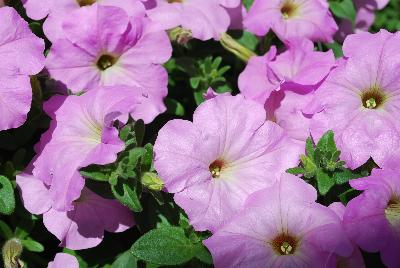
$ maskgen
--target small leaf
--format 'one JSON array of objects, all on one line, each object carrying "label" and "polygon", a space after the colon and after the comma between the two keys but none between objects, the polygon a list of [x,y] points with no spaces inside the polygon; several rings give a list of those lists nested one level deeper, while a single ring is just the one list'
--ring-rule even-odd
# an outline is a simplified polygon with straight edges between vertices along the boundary
[{"label": "small leaf", "polygon": [[185,114],[185,109],[183,105],[174,99],[168,98],[167,99],[166,97],[165,102],[167,109],[167,113],[170,114],[178,116],[184,116]]},{"label": "small leaf", "polygon": [[195,247],[185,235],[184,230],[178,227],[163,227],[161,228],[152,230],[141,237],[135,242],[131,249],[132,254],[138,258],[147,262],[160,265],[178,265],[186,263],[194,257],[196,253]]},{"label": "small leaf", "polygon": [[135,212],[140,212],[143,210],[142,206],[140,202],[140,198],[136,188],[134,189],[126,183],[124,182],[120,182],[116,185],[111,187],[114,195],[116,199],[118,199],[121,203],[129,208]]},{"label": "small leaf", "polygon": [[152,166],[153,158],[153,148],[152,144],[149,143],[145,145],[144,148],[146,151],[146,152],[142,158],[141,164],[142,166],[142,171],[150,171]]},{"label": "small leaf", "polygon": [[343,52],[342,45],[336,42],[336,41],[334,42],[329,44],[325,44],[327,48],[332,49],[333,52],[335,56],[335,58],[341,58],[343,56]]},{"label": "small leaf", "polygon": [[129,251],[127,251],[122,254],[113,262],[112,267],[113,268],[128,268],[126,267],[132,268],[136,268],[137,266],[137,258]]},{"label": "small leaf", "polygon": [[314,142],[313,142],[311,137],[308,137],[306,141],[306,155],[312,159],[314,159],[314,155],[315,147]]},{"label": "small leaf", "polygon": [[34,252],[43,252],[44,250],[44,246],[38,242],[33,240],[27,239],[29,240],[21,240],[22,245],[29,251]]},{"label": "small leaf", "polygon": [[303,174],[307,171],[303,170],[305,169],[301,167],[293,167],[295,168],[290,168],[285,171],[290,174],[297,175]]},{"label": "small leaf", "polygon": [[222,61],[222,57],[216,57],[213,62],[211,68],[214,70],[218,69]]},{"label": "small leaf", "polygon": [[15,203],[14,190],[12,185],[8,178],[3,176],[0,176],[0,213],[8,215],[12,214],[15,208]]},{"label": "small leaf", "polygon": [[351,171],[347,169],[341,171],[333,173],[333,177],[335,180],[336,184],[343,184],[349,181],[350,180],[363,177],[361,174],[354,173]]},{"label": "small leaf", "polygon": [[212,257],[210,253],[206,247],[204,247],[204,245],[200,243],[199,243],[195,245],[195,250],[196,252],[195,257],[204,263],[212,265]]},{"label": "small leaf", "polygon": [[335,1],[332,1],[329,3],[331,11],[336,17],[344,19],[347,19],[354,23],[356,16],[356,10],[352,0],[343,0],[339,2]]},{"label": "small leaf", "polygon": [[4,238],[3,239],[3,240],[7,240],[12,238],[13,237],[13,233],[11,229],[5,222],[0,220],[0,237]]},{"label": "small leaf", "polygon": [[321,195],[326,195],[329,191],[335,184],[335,183],[334,179],[330,177],[327,173],[324,172],[320,169],[318,169],[316,176],[318,190]]},{"label": "small leaf", "polygon": [[102,170],[102,166],[95,165],[91,165],[80,170],[80,174],[84,177],[90,179],[96,180],[97,181],[101,181],[105,182],[109,180],[109,174],[105,174]]},{"label": "small leaf", "polygon": [[348,202],[355,197],[361,192],[354,189],[350,189],[346,191],[338,196],[341,202],[345,205],[347,205]]},{"label": "small leaf", "polygon": [[321,150],[323,152],[331,152],[333,153],[337,151],[337,148],[334,139],[334,135],[333,131],[329,130],[321,137],[317,145],[317,148]]},{"label": "small leaf", "polygon": [[193,89],[197,89],[199,86],[201,79],[201,77],[194,77],[190,78],[190,84]]}]

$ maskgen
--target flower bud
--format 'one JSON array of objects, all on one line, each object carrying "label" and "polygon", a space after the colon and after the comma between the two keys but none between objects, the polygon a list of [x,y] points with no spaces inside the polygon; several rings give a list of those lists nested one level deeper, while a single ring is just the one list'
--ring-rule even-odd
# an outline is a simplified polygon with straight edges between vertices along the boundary
[{"label": "flower bud", "polygon": [[24,264],[19,258],[22,253],[23,249],[23,247],[21,243],[18,239],[14,238],[12,238],[5,243],[2,250],[3,259],[5,268],[20,268],[24,267]]},{"label": "flower bud", "polygon": [[164,182],[156,174],[152,172],[146,172],[142,177],[142,185],[151,190],[156,191],[160,191],[162,190],[164,186]]}]

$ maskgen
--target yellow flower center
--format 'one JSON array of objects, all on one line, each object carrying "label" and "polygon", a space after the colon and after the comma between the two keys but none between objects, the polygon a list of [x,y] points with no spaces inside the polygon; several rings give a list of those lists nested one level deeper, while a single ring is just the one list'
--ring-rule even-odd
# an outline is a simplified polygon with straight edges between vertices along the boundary
[{"label": "yellow flower center", "polygon": [[290,255],[295,253],[298,243],[297,239],[291,235],[285,233],[281,233],[276,237],[273,240],[271,244],[273,248],[278,255]]},{"label": "yellow flower center", "polygon": [[96,64],[98,68],[102,71],[103,71],[109,68],[115,64],[117,60],[117,58],[109,54],[102,54],[98,59]]},{"label": "yellow flower center", "polygon": [[281,7],[280,11],[284,19],[288,19],[293,17],[297,14],[298,10],[298,5],[292,0],[286,0]]},{"label": "yellow flower center", "polygon": [[378,86],[375,85],[370,88],[366,90],[361,93],[361,98],[363,106],[368,109],[376,109],[382,107],[382,106],[385,102],[387,98],[387,97],[382,89]]},{"label": "yellow flower center", "polygon": [[78,4],[82,7],[84,6],[88,6],[93,4],[98,0],[76,0]]},{"label": "yellow flower center", "polygon": [[388,204],[385,210],[385,214],[386,218],[393,227],[399,227],[400,225],[400,198],[396,197],[393,197],[388,203]]},{"label": "yellow flower center", "polygon": [[219,178],[224,165],[224,161],[219,159],[216,160],[210,164],[209,169],[213,178]]}]

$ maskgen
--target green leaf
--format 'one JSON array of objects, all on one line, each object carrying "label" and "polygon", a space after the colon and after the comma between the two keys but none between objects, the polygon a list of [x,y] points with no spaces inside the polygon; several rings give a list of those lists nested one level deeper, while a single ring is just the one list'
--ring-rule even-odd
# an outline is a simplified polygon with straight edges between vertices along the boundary
[{"label": "green leaf", "polygon": [[327,173],[324,172],[320,169],[318,169],[316,176],[318,190],[321,195],[326,195],[329,191],[335,184],[335,183],[334,179],[330,177]]},{"label": "green leaf", "polygon": [[131,249],[132,254],[138,258],[147,262],[160,265],[178,265],[186,263],[196,255],[196,248],[186,236],[183,229],[178,227],[164,227],[152,230],[141,237],[135,242]]},{"label": "green leaf", "polygon": [[195,257],[204,263],[212,265],[212,257],[210,253],[207,248],[205,248],[203,244],[199,243],[195,245],[195,249],[196,253],[195,252]]},{"label": "green leaf", "polygon": [[319,149],[323,152],[329,152],[333,153],[337,151],[337,148],[334,139],[334,134],[332,130],[329,130],[321,137],[317,145],[318,150]]},{"label": "green leaf", "polygon": [[336,184],[343,184],[349,181],[350,180],[363,177],[361,174],[354,173],[350,170],[346,169],[334,173],[333,176],[333,177],[335,180]]},{"label": "green leaf", "polygon": [[306,144],[306,155],[312,159],[314,159],[314,155],[315,147],[314,143],[311,137],[309,137],[308,139],[307,137]]},{"label": "green leaf", "polygon": [[243,3],[247,10],[249,10],[254,1],[255,0],[243,0]]},{"label": "green leaf", "polygon": [[165,102],[167,109],[167,113],[170,114],[178,116],[184,116],[185,114],[185,109],[183,105],[179,102],[174,99],[168,98],[167,99],[166,97]]},{"label": "green leaf", "polygon": [[330,8],[332,12],[336,17],[344,19],[347,19],[354,23],[356,16],[356,12],[355,7],[352,0],[343,0],[339,2],[333,1],[329,2]]},{"label": "green leaf", "polygon": [[150,171],[152,166],[153,158],[153,147],[151,143],[149,143],[145,145],[144,148],[146,151],[147,152],[143,155],[141,163],[142,167],[142,172],[145,171]]},{"label": "green leaf", "polygon": [[255,51],[259,42],[259,38],[255,36],[255,35],[249,32],[245,31],[244,31],[242,35],[237,41],[247,48],[253,51]]},{"label": "green leaf", "polygon": [[348,202],[355,197],[361,192],[354,189],[350,189],[346,191],[338,196],[341,202],[345,205],[347,205]]},{"label": "green leaf", "polygon": [[29,251],[34,252],[43,252],[44,250],[44,246],[38,242],[33,240],[28,239],[26,240],[21,240],[22,245]]},{"label": "green leaf", "polygon": [[201,79],[201,77],[194,77],[190,78],[190,84],[193,89],[197,89],[199,86]]},{"label": "green leaf", "polygon": [[105,166],[91,165],[80,170],[80,174],[84,177],[90,179],[94,179],[92,180],[107,182],[109,179],[110,175],[104,173],[103,168]]},{"label": "green leaf", "polygon": [[132,268],[136,268],[137,266],[137,258],[129,251],[127,251],[122,254],[113,262],[112,267],[113,268],[128,268],[126,267]]},{"label": "green leaf", "polygon": [[136,186],[133,190],[131,186],[124,182],[119,182],[116,186],[112,185],[111,189],[116,199],[117,199],[124,205],[136,212],[140,212],[143,210],[142,206],[140,202],[140,198],[137,189],[136,191]]},{"label": "green leaf", "polygon": [[14,190],[12,185],[8,178],[3,176],[0,176],[0,213],[8,215],[12,214],[15,208],[15,203]]},{"label": "green leaf", "polygon": [[306,172],[304,168],[300,167],[293,167],[295,168],[290,168],[285,171],[290,174],[297,175],[304,174]]},{"label": "green leaf", "polygon": [[325,44],[327,48],[332,49],[333,52],[335,56],[335,58],[340,58],[344,55],[343,52],[342,45],[335,41],[334,42],[329,44]]},{"label": "green leaf", "polygon": [[0,220],[0,237],[2,237],[4,241],[5,240],[11,239],[14,235],[11,229],[5,222]]}]

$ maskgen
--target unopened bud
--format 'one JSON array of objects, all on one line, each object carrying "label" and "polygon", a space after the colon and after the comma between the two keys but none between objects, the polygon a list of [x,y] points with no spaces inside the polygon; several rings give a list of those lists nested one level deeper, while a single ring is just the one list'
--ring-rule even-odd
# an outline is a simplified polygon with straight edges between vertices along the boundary
[{"label": "unopened bud", "polygon": [[240,59],[246,62],[252,57],[256,55],[254,52],[242,45],[225,32],[221,36],[220,42],[223,47],[235,55]]},{"label": "unopened bud", "polygon": [[182,45],[184,45],[189,42],[192,38],[192,33],[190,30],[182,28],[183,27],[177,27],[175,28],[174,28],[169,31],[168,32],[170,40]]},{"label": "unopened bud", "polygon": [[152,172],[146,172],[142,177],[142,181],[141,179],[142,185],[151,190],[156,191],[160,191],[162,190],[164,186],[164,182],[156,174]]},{"label": "unopened bud", "polygon": [[2,250],[3,259],[5,268],[23,268],[24,266],[23,262],[19,259],[20,255],[22,254],[23,248],[22,244],[21,243],[18,239],[14,238],[12,238],[5,243]]}]

